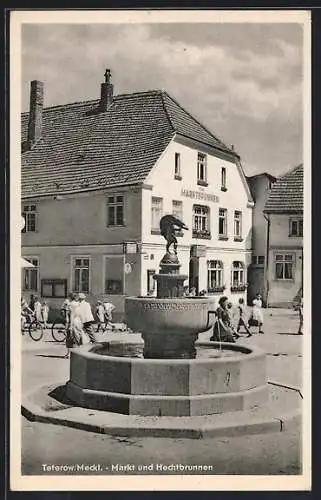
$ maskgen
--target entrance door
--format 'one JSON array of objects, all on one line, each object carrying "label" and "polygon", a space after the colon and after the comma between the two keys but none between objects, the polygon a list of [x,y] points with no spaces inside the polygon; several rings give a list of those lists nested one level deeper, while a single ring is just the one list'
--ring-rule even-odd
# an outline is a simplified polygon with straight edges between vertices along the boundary
[{"label": "entrance door", "polygon": [[197,258],[191,258],[189,264],[189,288],[195,287],[196,291],[197,295],[199,291],[199,259]]}]

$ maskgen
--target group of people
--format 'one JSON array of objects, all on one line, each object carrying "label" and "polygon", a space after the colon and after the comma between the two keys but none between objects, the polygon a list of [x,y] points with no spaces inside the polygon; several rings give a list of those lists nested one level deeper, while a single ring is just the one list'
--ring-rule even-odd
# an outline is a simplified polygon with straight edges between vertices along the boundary
[{"label": "group of people", "polygon": [[34,295],[31,295],[29,305],[25,298],[21,296],[21,325],[22,333],[24,332],[24,328],[27,322],[29,321],[35,320],[39,322],[43,322],[45,328],[47,326],[49,311],[49,306],[45,300],[41,303],[38,296]]},{"label": "group of people", "polygon": [[250,315],[248,316],[243,297],[239,299],[237,308],[238,312],[238,319],[236,329],[233,323],[233,318],[232,311],[233,305],[225,295],[219,299],[219,305],[216,311],[216,320],[213,329],[213,334],[210,340],[217,341],[233,342],[241,336],[239,335],[241,328],[244,328],[248,338],[252,336],[250,329],[251,325],[259,328],[259,333],[263,333],[262,297],[259,293],[253,301]]},{"label": "group of people", "polygon": [[66,357],[69,355],[69,349],[79,345],[97,342],[93,325],[98,322],[98,329],[103,323],[106,324],[111,323],[112,319],[112,313],[116,306],[107,301],[98,300],[95,309],[95,314],[96,318],[94,318],[90,304],[86,299],[86,295],[82,293],[76,294],[71,293],[64,302],[61,309],[66,323],[66,346],[68,350]]}]

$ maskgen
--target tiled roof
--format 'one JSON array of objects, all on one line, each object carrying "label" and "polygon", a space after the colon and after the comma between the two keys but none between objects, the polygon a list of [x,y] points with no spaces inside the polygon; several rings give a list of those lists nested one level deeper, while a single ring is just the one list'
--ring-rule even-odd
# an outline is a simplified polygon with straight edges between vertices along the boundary
[{"label": "tiled roof", "polygon": [[283,176],[278,179],[273,185],[267,200],[265,207],[265,212],[298,212],[303,211],[303,164],[296,167]]},{"label": "tiled roof", "polygon": [[[43,120],[42,137],[33,148],[22,153],[22,196],[25,197],[100,189],[143,182],[150,171],[176,133],[178,133],[231,154],[236,155],[172,99],[165,91],[152,91],[132,94],[115,96],[112,104],[106,112],[93,113],[99,105],[99,100],[69,104],[43,109]],[[22,144],[27,140],[28,113],[22,113]]]}]

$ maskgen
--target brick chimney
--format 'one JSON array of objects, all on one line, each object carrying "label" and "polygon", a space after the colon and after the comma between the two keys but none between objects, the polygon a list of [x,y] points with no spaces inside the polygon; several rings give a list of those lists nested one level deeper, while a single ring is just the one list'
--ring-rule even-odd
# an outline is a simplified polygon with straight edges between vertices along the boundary
[{"label": "brick chimney", "polygon": [[42,132],[42,118],[44,98],[44,84],[40,81],[35,80],[31,81],[30,92],[30,108],[29,112],[28,133],[28,144],[31,148],[33,144],[41,138]]},{"label": "brick chimney", "polygon": [[113,98],[113,84],[110,83],[111,77],[111,73],[110,69],[106,69],[104,76],[105,76],[105,80],[106,81],[101,84],[101,96],[99,105],[99,109],[101,112],[105,112],[110,105],[112,104]]}]

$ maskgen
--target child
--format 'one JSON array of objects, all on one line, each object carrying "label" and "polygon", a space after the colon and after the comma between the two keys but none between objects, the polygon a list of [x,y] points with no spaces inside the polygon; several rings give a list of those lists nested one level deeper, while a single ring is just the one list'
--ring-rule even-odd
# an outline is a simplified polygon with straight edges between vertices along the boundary
[{"label": "child", "polygon": [[39,300],[38,296],[34,296],[34,316],[36,320],[36,321],[41,322],[42,320],[42,306],[40,301]]},{"label": "child", "polygon": [[41,309],[42,318],[44,323],[44,328],[47,328],[47,324],[49,311],[49,306],[48,306],[46,301],[43,301],[43,303]]},{"label": "child", "polygon": [[248,337],[251,337],[252,335],[248,327],[248,322],[246,318],[246,314],[245,310],[244,299],[240,297],[239,302],[238,308],[239,312],[239,317],[237,329],[237,334],[242,326],[243,326],[248,334],[247,338]]},{"label": "child", "polygon": [[105,320],[106,326],[112,323],[112,313],[115,308],[115,306],[106,299],[103,305],[104,307],[105,313]]},{"label": "child", "polygon": [[234,337],[237,339],[240,337],[236,331],[233,325],[233,315],[232,311],[233,305],[231,302],[228,302],[227,305],[227,310],[229,317],[230,327],[232,331]]},{"label": "child", "polygon": [[105,321],[105,309],[103,304],[101,300],[98,300],[97,303],[95,311],[95,314],[98,325],[98,327],[97,331],[101,328]]},{"label": "child", "polygon": [[258,326],[259,328],[259,333],[263,334],[264,333],[263,328],[263,317],[261,307],[262,309],[262,298],[260,294],[257,294],[255,299],[253,300],[252,305],[252,325],[254,326]]}]

